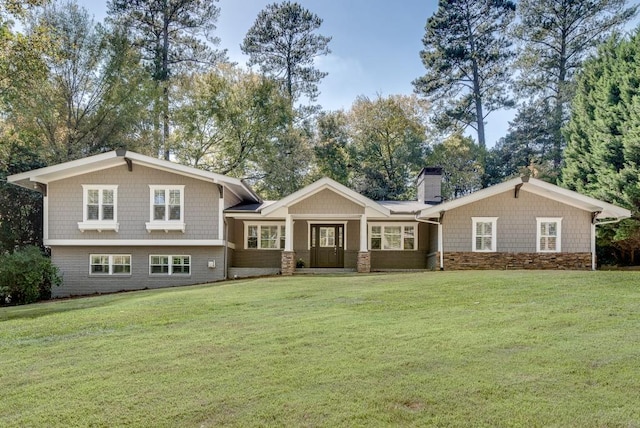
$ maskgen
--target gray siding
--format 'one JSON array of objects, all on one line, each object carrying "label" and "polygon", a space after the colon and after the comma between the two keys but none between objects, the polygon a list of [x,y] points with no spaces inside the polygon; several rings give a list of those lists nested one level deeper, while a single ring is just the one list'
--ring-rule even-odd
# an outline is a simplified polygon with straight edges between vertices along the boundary
[{"label": "gray siding", "polygon": [[[48,187],[49,203],[49,239],[221,239],[218,230],[218,215],[219,193],[217,185],[177,174],[133,164],[133,171],[129,172],[124,165],[50,183]],[[83,221],[83,188],[84,184],[109,185],[118,185],[117,212],[119,231],[90,231],[80,232],[77,223]],[[150,194],[149,185],[184,185],[184,218],[186,226],[185,232],[177,231],[164,232],[160,231],[147,232],[145,225],[150,219]]]},{"label": "gray siding", "polygon": [[325,189],[289,207],[289,214],[334,214],[338,215],[351,214],[363,214],[365,208],[349,200],[329,189]]},{"label": "gray siding", "polygon": [[562,217],[561,242],[561,252],[590,252],[591,213],[521,190],[518,198],[514,198],[514,191],[510,190],[504,193],[445,212],[443,224],[443,232],[444,252],[467,252],[472,251],[472,217],[498,217],[497,224],[497,252],[517,252],[536,253],[536,217]]},{"label": "gray siding", "polygon": [[[72,295],[81,295],[143,289],[148,288],[157,288],[214,282],[224,279],[224,247],[131,247],[127,248],[117,247],[52,247],[52,262],[59,267],[63,278],[63,286],[53,288],[53,297],[60,297]],[[89,275],[89,260],[90,254],[131,254],[132,270],[131,275],[94,276]],[[161,276],[149,274],[149,255],[191,255],[191,274],[187,276]],[[215,260],[216,267],[212,269],[207,267],[210,260]]]}]

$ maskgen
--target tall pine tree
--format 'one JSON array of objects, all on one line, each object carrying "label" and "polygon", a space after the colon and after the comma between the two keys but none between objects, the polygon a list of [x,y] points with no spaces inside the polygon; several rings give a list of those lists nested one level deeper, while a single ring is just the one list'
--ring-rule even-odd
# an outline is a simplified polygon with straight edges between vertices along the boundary
[{"label": "tall pine tree", "polygon": [[505,32],[514,17],[515,3],[507,0],[440,0],[436,13],[428,19],[423,40],[424,49],[420,54],[427,73],[413,82],[417,92],[425,95],[435,105],[436,121],[440,127],[446,129],[463,129],[469,126],[477,131],[478,143],[482,148],[486,147],[485,126],[484,120],[493,111],[511,106],[512,102],[508,96],[509,76],[509,63],[512,57],[511,43]]}]

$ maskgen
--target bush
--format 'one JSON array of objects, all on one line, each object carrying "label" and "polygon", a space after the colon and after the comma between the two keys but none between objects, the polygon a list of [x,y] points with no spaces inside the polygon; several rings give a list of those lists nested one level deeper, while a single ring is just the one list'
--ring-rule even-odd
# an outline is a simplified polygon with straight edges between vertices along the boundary
[{"label": "bush", "polygon": [[40,300],[49,299],[51,295],[51,289],[53,285],[59,286],[62,282],[57,268],[52,264],[50,259],[42,253],[38,247],[30,246],[15,251],[10,254],[0,255],[0,299],[2,304],[27,304]]}]

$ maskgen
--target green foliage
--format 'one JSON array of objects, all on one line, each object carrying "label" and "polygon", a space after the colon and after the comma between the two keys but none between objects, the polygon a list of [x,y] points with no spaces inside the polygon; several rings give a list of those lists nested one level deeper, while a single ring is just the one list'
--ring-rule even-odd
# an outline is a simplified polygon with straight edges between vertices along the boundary
[{"label": "green foliage", "polygon": [[38,247],[30,246],[11,252],[0,255],[0,298],[4,303],[19,304],[28,304],[51,297],[51,287],[61,285],[61,279],[56,268],[48,257],[44,255]]},{"label": "green foliage", "polygon": [[573,101],[571,119],[565,131],[568,144],[565,153],[565,166],[563,170],[563,184],[571,189],[631,209],[633,217],[617,228],[615,234],[603,233],[611,239],[610,244],[626,254],[627,260],[631,257],[629,252],[633,251],[640,239],[640,159],[640,29],[628,40],[614,36],[598,50],[597,56],[587,61],[582,72],[578,78],[576,95]]},{"label": "green foliage", "polygon": [[379,97],[373,100],[362,96],[357,98],[348,114],[351,142],[349,149],[353,174],[352,187],[362,194],[375,200],[393,200],[412,199],[416,196],[413,181],[423,166],[425,156],[428,152],[427,127],[425,121],[427,109],[426,103],[413,96],[399,96]]},{"label": "green foliage", "polygon": [[350,135],[348,124],[348,118],[343,110],[332,112],[322,112],[317,119],[317,131],[313,148],[315,156],[315,163],[319,177],[328,177],[340,183],[348,186],[351,178],[352,168],[350,161],[349,149]]},{"label": "green foliage", "polygon": [[4,129],[0,137],[0,254],[29,245],[42,246],[42,197],[40,193],[11,184],[6,181],[7,176],[46,166],[42,161],[35,149],[20,144],[10,130]]},{"label": "green foliage", "polygon": [[478,145],[469,137],[464,137],[459,133],[455,133],[441,143],[434,146],[433,151],[427,158],[427,164],[443,167],[442,196],[447,200],[455,199],[474,192],[482,188],[482,181],[484,170],[482,165],[482,161],[484,153],[483,149]]},{"label": "green foliage", "polygon": [[579,70],[586,56],[613,31],[621,26],[635,15],[638,6],[626,8],[626,0],[587,0],[571,1],[541,0],[519,0],[518,7],[519,22],[514,31],[515,35],[521,42],[517,64],[524,78],[518,80],[517,85],[522,92],[536,98],[550,100],[553,118],[548,137],[553,143],[551,155],[556,169],[560,169],[565,141],[561,132],[569,117],[569,108],[574,92],[575,73]]},{"label": "green foliage", "polygon": [[420,54],[427,73],[413,82],[417,91],[425,95],[434,105],[435,120],[441,129],[458,130],[470,126],[477,130],[479,146],[485,147],[484,120],[492,112],[498,109],[513,106],[507,92],[510,79],[509,63],[513,55],[510,48],[511,43],[505,33],[514,16],[515,5],[512,1],[502,0],[440,0],[436,13],[428,19],[423,40],[424,49]]},{"label": "green foliage", "polygon": [[51,163],[63,162],[124,146],[128,148],[143,148],[138,134],[139,124],[145,118],[145,75],[138,65],[139,59],[123,34],[115,32],[94,23],[85,10],[72,3],[53,3],[45,8],[30,21],[31,28],[45,27],[49,29],[49,36],[56,44],[42,57],[49,71],[45,78],[31,80],[23,92],[13,98],[9,104],[11,114],[6,119],[27,138],[39,141],[42,146],[42,157]]},{"label": "green foliage", "polygon": [[318,92],[317,84],[328,74],[319,70],[314,67],[314,60],[319,56],[331,53],[328,47],[331,37],[326,37],[315,33],[322,24],[322,19],[297,3],[286,1],[282,3],[272,3],[259,13],[253,25],[247,33],[241,47],[243,53],[249,56],[249,66],[258,65],[263,73],[281,82],[292,104],[303,95],[311,101],[317,100]]},{"label": "green foliage", "polygon": [[179,79],[175,93],[178,106],[174,111],[173,118],[174,131],[172,149],[180,162],[219,173],[240,177],[246,177],[264,169],[264,160],[271,156],[273,146],[286,129],[293,114],[288,101],[274,81],[263,76],[243,71],[236,67],[225,65],[218,67],[216,71],[204,74],[195,74],[187,78]]},{"label": "green foliage", "polygon": [[381,426],[426,427],[490,426],[495,427],[634,427],[640,420],[640,379],[638,373],[638,272],[572,272],[476,271],[330,276],[281,277],[234,281],[221,285],[183,287],[80,298],[19,307],[0,308],[0,359],[2,363],[0,425],[6,427],[130,426],[225,427],[286,426],[344,427]]},{"label": "green foliage", "polygon": [[523,173],[555,183],[560,172],[553,166],[553,111],[548,101],[538,101],[521,105],[515,118],[510,122],[507,135],[499,140],[495,146],[489,150],[486,161],[486,171],[487,185],[496,184]]},{"label": "green foliage", "polygon": [[126,32],[130,33],[135,45],[139,48],[142,60],[149,70],[151,78],[156,84],[155,99],[153,103],[153,132],[155,148],[167,161],[170,157],[170,128],[172,100],[169,81],[173,77],[197,71],[203,71],[209,67],[226,60],[226,51],[219,51],[212,47],[219,44],[219,39],[213,35],[220,10],[216,5],[217,0],[109,0],[108,5],[109,20],[119,26]]}]

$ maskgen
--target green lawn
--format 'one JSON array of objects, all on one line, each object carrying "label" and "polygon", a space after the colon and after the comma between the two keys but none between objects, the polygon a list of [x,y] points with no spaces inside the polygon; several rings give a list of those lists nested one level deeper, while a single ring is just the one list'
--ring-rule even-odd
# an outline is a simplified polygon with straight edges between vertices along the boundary
[{"label": "green lawn", "polygon": [[435,272],[427,273],[275,278],[236,281],[210,285],[101,296],[0,309],[0,426],[298,426],[452,426],[511,426],[640,427],[640,272]]}]

